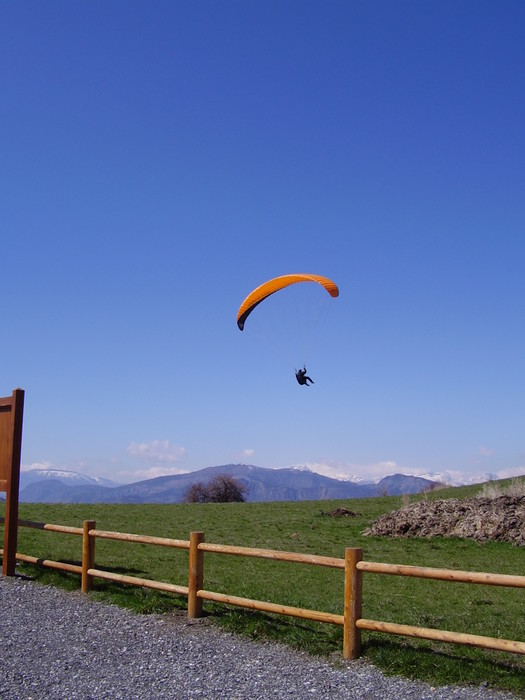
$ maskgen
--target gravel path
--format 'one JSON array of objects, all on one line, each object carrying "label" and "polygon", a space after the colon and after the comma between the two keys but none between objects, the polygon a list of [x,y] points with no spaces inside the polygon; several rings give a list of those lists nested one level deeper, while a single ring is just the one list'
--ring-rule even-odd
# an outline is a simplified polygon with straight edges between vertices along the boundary
[{"label": "gravel path", "polygon": [[344,663],[337,667],[330,663],[273,643],[260,643],[225,632],[204,621],[188,622],[184,616],[138,615],[114,606],[96,602],[79,593],[71,593],[19,578],[0,577],[0,698],[7,700],[168,700],[211,699],[215,700],[308,698],[347,700],[509,700],[513,695],[496,693],[486,688],[467,688],[454,686],[437,688],[421,683],[383,676],[377,669],[362,661]]}]

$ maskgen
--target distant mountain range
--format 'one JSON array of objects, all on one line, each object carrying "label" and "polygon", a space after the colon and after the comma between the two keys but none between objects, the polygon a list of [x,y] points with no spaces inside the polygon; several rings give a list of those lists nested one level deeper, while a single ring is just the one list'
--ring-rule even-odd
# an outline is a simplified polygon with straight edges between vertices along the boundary
[{"label": "distant mountain range", "polygon": [[118,485],[108,480],[91,478],[68,470],[38,469],[21,473],[20,502],[63,503],[114,503],[126,504],[149,503],[179,503],[184,501],[187,489],[196,482],[206,483],[216,474],[227,474],[242,483],[247,489],[246,501],[294,501],[376,497],[382,495],[396,495],[420,493],[435,488],[439,483],[420,477],[397,474],[383,478],[377,483],[357,483],[327,477],[308,470],[295,468],[271,469],[241,464],[230,464],[206,468],[189,473],[165,476],[123,485]]}]

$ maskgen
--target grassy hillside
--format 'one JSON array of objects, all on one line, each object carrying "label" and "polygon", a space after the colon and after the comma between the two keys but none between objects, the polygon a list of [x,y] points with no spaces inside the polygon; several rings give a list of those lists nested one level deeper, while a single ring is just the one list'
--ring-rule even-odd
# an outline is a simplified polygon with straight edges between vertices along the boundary
[{"label": "grassy hillside", "polygon": [[[397,539],[364,537],[362,533],[374,519],[407,503],[406,496],[357,500],[281,503],[142,505],[55,505],[21,504],[20,518],[79,526],[84,519],[95,519],[102,529],[188,539],[191,530],[204,530],[206,541],[343,557],[346,546],[362,546],[365,560],[448,568],[525,575],[524,549],[504,543],[478,543],[456,539]],[[525,590],[458,584],[365,574],[363,584],[363,617],[525,641],[523,618]],[[423,679],[435,684],[487,682],[491,685],[525,695],[525,657],[386,635],[363,633],[363,655],[385,671]],[[314,567],[220,555],[205,554],[205,589],[300,607],[342,613],[343,597],[343,572]],[[217,623],[246,634],[276,639],[315,653],[342,655],[342,628],[206,603],[205,610]],[[114,571],[186,585],[187,581],[187,552],[158,547],[98,540],[96,547],[96,566]],[[78,537],[20,528],[18,551],[44,558],[80,562],[81,543]],[[140,589],[119,587],[98,580],[93,594],[144,612],[167,612],[176,607],[185,609],[187,600]],[[24,572],[42,581],[79,589],[79,578],[23,566]],[[480,486],[441,490],[418,498],[466,497],[478,494]],[[327,513],[340,506],[354,512],[356,517],[333,517]]]},{"label": "grassy hillside", "polygon": [[525,475],[518,477],[466,486],[439,488],[423,496],[434,499],[439,498],[468,498],[485,495],[487,493],[495,494],[495,492],[504,493],[510,491],[525,495]]}]

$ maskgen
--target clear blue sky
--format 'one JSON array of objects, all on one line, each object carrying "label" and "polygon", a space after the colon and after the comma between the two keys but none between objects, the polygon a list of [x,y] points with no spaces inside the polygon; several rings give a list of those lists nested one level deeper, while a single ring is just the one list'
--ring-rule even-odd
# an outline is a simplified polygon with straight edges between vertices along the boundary
[{"label": "clear blue sky", "polygon": [[[525,90],[525,5],[521,0],[357,1],[89,1],[0,2],[1,245],[0,396],[19,386],[26,390],[23,468],[47,465],[125,481],[234,462],[270,467],[314,464],[320,471],[374,477],[393,472],[449,474],[455,478],[525,473]],[[340,287],[307,365],[316,385],[307,389],[295,383],[292,364],[236,326],[236,311],[248,292],[266,279],[289,272],[313,272],[331,277]],[[249,320],[253,330],[264,321],[260,306]]]}]

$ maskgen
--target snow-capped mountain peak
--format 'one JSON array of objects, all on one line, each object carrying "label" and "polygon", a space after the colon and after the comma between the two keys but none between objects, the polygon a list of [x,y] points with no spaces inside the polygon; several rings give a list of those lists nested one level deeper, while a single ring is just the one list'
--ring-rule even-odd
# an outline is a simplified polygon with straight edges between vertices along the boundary
[{"label": "snow-capped mountain peak", "polygon": [[336,468],[323,464],[304,464],[300,465],[292,465],[292,469],[299,471],[306,471],[318,474],[341,481],[354,483],[357,484],[366,484],[377,483],[373,480],[368,480],[354,474],[345,473],[340,471]]},{"label": "snow-capped mountain peak", "polygon": [[22,470],[20,474],[20,489],[28,485],[37,481],[53,479],[68,485],[98,485],[111,487],[118,485],[110,480],[98,477],[90,477],[70,470],[50,468],[35,468],[37,469]]}]

